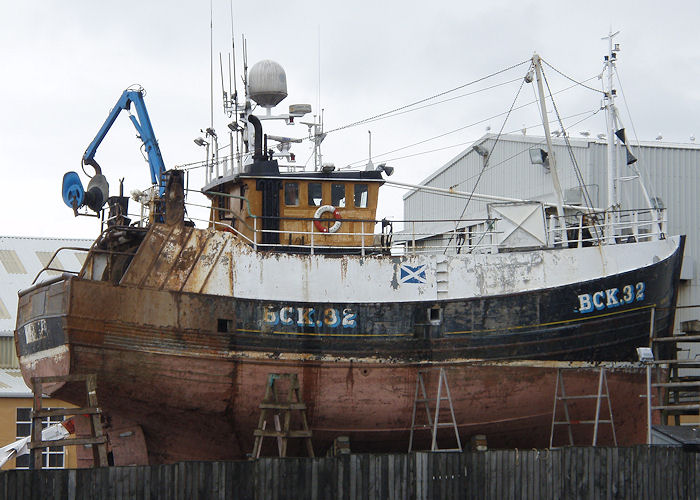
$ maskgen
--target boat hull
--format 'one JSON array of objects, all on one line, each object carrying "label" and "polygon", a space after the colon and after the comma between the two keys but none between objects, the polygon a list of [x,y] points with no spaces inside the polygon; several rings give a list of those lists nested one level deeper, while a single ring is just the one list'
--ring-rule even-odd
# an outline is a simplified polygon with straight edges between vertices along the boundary
[{"label": "boat hull", "polygon": [[[649,335],[664,336],[671,334],[683,242],[681,237],[667,256],[639,269],[546,289],[463,299],[371,303],[367,302],[259,300],[128,283],[128,273],[120,284],[72,277],[20,294],[16,344],[22,372],[28,384],[32,376],[97,373],[100,404],[115,423],[114,428],[140,427],[146,447],[122,447],[126,449],[147,449],[147,455],[125,457],[126,463],[161,463],[182,460],[243,458],[251,449],[269,373],[297,373],[317,453],[323,452],[338,435],[349,436],[354,451],[407,451],[418,370],[432,370],[426,380],[430,399],[437,394],[436,368],[445,368],[461,439],[484,433],[491,446],[527,448],[548,446],[557,373],[564,369],[567,394],[593,394],[597,392],[600,367],[605,367],[619,445],[631,445],[645,441],[644,371],[631,362],[635,347],[648,345]],[[46,389],[54,396],[79,405],[85,396],[72,384],[56,384]],[[581,425],[573,432],[577,444],[591,444],[592,428]],[[596,409],[579,404],[577,420],[592,420]],[[598,443],[612,443],[609,426],[601,425]],[[425,449],[430,443],[426,431],[416,437],[416,447]],[[445,447],[455,447],[444,429],[440,439]],[[567,444],[566,433],[559,431],[554,444]],[[118,432],[111,432],[112,446],[120,447]]]}]

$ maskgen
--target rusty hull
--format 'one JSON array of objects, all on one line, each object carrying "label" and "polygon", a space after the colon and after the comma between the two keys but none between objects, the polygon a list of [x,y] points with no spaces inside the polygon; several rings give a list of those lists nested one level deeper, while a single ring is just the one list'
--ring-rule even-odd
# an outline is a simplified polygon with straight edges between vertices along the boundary
[{"label": "rusty hull", "polygon": [[[137,452],[129,463],[167,463],[182,460],[219,460],[241,458],[250,452],[268,373],[295,372],[299,378],[317,453],[324,452],[336,436],[349,435],[353,451],[406,451],[418,369],[445,366],[463,443],[473,434],[486,434],[490,447],[544,447],[548,445],[557,368],[573,368],[565,374],[567,394],[593,394],[597,389],[598,365],[576,362],[447,360],[439,362],[407,362],[379,356],[359,357],[327,356],[236,348],[234,334],[216,331],[216,319],[226,305],[225,298],[121,285],[73,278],[25,294],[21,299],[18,325],[42,319],[61,325],[55,338],[46,333],[48,349],[24,356],[18,342],[22,372],[26,381],[38,374],[98,373],[98,397],[107,415],[122,427],[142,428],[148,458]],[[628,363],[608,363],[608,379],[618,440],[621,445],[639,444],[645,441],[644,371]],[[51,388],[52,395],[77,405],[84,396],[75,388],[67,385]],[[581,426],[576,430],[577,444],[590,444],[591,427]],[[595,408],[578,406],[571,418],[592,420]],[[601,425],[599,444],[612,443],[608,426]],[[435,395],[437,379],[433,374],[428,381],[428,390]],[[418,447],[427,447],[428,435],[418,437]],[[565,432],[559,431],[557,444],[564,444]],[[118,433],[112,432],[110,436],[119,448]]]}]

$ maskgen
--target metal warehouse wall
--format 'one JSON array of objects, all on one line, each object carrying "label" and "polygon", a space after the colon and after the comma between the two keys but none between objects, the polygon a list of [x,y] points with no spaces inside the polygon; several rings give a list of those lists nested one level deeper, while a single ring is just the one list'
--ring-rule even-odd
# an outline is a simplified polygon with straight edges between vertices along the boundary
[{"label": "metal warehouse wall", "polygon": [[[682,281],[679,305],[700,305],[700,281],[696,267],[700,261],[700,147],[693,144],[666,144],[661,142],[643,143],[633,149],[650,195],[660,197],[667,208],[668,234],[687,234],[683,275],[693,278]],[[528,150],[536,146],[546,149],[544,137],[513,134],[501,136],[496,142],[496,134],[487,134],[475,143],[492,152],[486,169],[479,179],[484,159],[470,147],[420,183],[431,186],[517,198],[554,202],[555,196],[550,173],[540,165],[531,165]],[[607,153],[605,141],[570,137],[572,151],[594,204],[603,208],[607,202],[606,173]],[[404,219],[432,219],[459,218],[465,208],[465,199],[412,190],[404,196]],[[570,153],[563,138],[553,138],[560,180],[567,202],[575,203],[580,192]],[[636,181],[624,181],[620,190],[624,208],[639,208],[647,206]],[[472,200],[464,212],[463,219],[487,217],[487,203]],[[700,319],[700,309],[679,310],[678,320]],[[621,177],[634,175],[633,171],[621,161]],[[620,150],[619,157],[624,161],[624,151]]]}]

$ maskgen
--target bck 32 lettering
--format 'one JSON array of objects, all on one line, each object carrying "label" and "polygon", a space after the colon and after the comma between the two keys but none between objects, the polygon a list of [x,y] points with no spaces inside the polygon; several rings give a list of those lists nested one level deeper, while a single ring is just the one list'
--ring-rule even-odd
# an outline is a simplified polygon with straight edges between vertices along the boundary
[{"label": "bck 32 lettering", "polygon": [[634,285],[625,285],[622,289],[614,288],[578,295],[579,305],[578,312],[582,314],[591,312],[595,310],[603,310],[643,301],[645,297],[645,282],[639,282]]}]

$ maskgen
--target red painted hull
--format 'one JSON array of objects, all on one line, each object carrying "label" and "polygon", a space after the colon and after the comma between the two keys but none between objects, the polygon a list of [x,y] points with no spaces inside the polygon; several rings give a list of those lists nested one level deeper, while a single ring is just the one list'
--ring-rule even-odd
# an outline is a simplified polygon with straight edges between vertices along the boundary
[{"label": "red painted hull", "polygon": [[[145,435],[149,463],[165,463],[183,460],[217,460],[241,458],[253,450],[253,437],[269,372],[297,373],[317,454],[323,453],[336,436],[349,435],[353,451],[407,451],[417,372],[429,366],[397,364],[379,360],[345,361],[251,359],[244,355],[226,359],[211,357],[196,358],[122,349],[80,346],[71,349],[71,365],[74,371],[98,373],[98,394],[107,415],[140,425]],[[434,366],[445,366],[461,440],[464,444],[474,434],[485,434],[490,447],[544,448],[548,447],[557,370],[567,364],[556,362],[513,362],[509,363],[463,361]],[[645,438],[645,377],[641,369],[627,366],[607,369],[607,374],[618,442],[621,446],[643,443]],[[598,368],[577,366],[564,372],[567,394],[593,394],[598,390]],[[595,413],[593,401],[570,408],[572,420],[592,420]],[[591,444],[592,425],[574,425],[575,444]],[[77,388],[63,385],[54,396],[79,404],[83,396]],[[434,398],[437,390],[437,370],[425,378],[429,397]],[[612,444],[610,425],[601,424],[598,444]],[[416,449],[429,449],[429,432],[421,431],[416,434]],[[453,433],[444,428],[440,441],[441,447],[454,447]],[[561,427],[556,434],[555,445],[567,445],[566,431]],[[50,359],[37,365],[37,371],[52,371]],[[271,442],[264,453],[276,453]],[[442,414],[441,421],[447,421],[447,414]]]},{"label": "red painted hull", "polygon": [[[380,355],[360,357],[325,356],[260,349],[244,351],[230,344],[231,337],[198,327],[198,322],[208,321],[225,299],[114,285],[110,283],[70,278],[22,295],[18,324],[44,324],[45,331],[36,326],[31,341],[54,343],[19,357],[25,381],[36,375],[80,373],[97,373],[99,401],[109,419],[108,428],[117,464],[173,462],[183,460],[220,460],[241,458],[250,453],[269,373],[297,373],[317,455],[323,453],[337,436],[349,436],[352,451],[407,451],[418,370],[445,367],[459,432],[463,444],[473,435],[485,434],[490,447],[542,448],[549,445],[557,370],[564,369],[567,395],[596,393],[600,366],[606,366],[618,445],[631,445],[645,442],[645,375],[642,368],[626,363],[591,363],[551,361],[485,361],[461,359],[415,362]],[[50,388],[53,396],[82,406],[84,393],[68,384]],[[596,411],[592,401],[587,399],[570,408],[572,420],[593,420]],[[575,444],[592,443],[592,425],[581,424],[574,427]],[[429,397],[434,401],[437,391],[437,370],[426,378]],[[612,444],[610,425],[601,424],[597,443]],[[414,449],[429,449],[429,432],[418,432]],[[453,434],[443,428],[439,442],[442,447],[455,447]],[[568,445],[566,430],[559,427],[554,445]],[[143,432],[143,442],[129,443],[134,437],[121,437],[135,429]],[[262,453],[277,453],[272,439]],[[43,303],[42,319],[36,319],[36,307]],[[608,416],[604,401],[602,419]],[[425,412],[417,415],[425,422]],[[439,421],[448,422],[447,413]],[[292,443],[290,453],[297,451]]]}]

